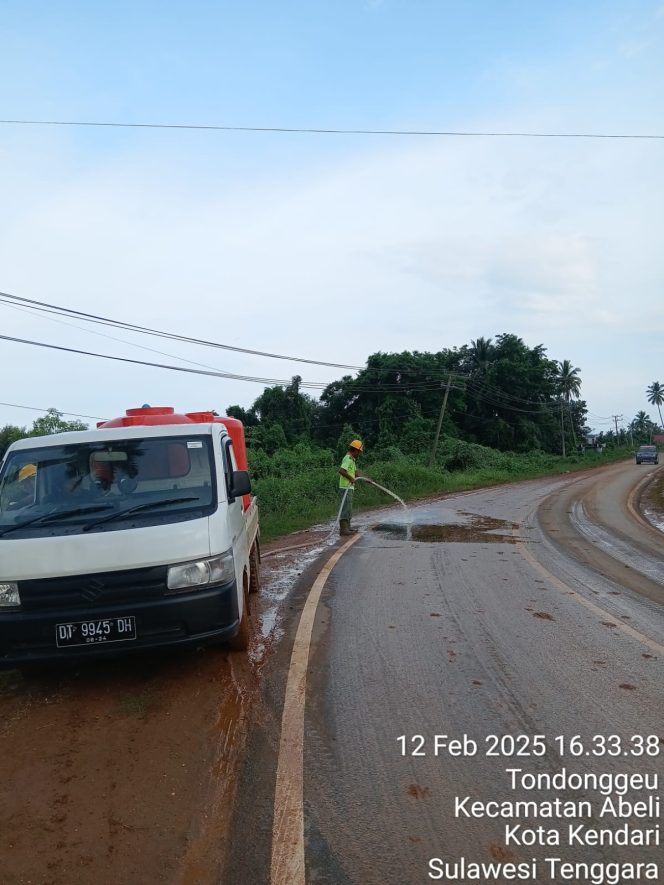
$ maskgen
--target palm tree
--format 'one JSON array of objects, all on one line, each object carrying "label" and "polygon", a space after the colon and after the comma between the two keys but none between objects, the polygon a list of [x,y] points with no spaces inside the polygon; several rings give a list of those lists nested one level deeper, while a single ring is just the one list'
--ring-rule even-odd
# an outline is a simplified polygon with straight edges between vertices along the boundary
[{"label": "palm tree", "polygon": [[647,398],[649,403],[657,406],[660,418],[660,427],[664,428],[664,422],[662,419],[661,405],[664,404],[664,387],[658,381],[654,381],[646,390]]},{"label": "palm tree", "polygon": [[557,384],[559,392],[565,402],[569,403],[572,398],[578,399],[580,395],[581,381],[579,374],[581,370],[577,367],[572,367],[571,360],[564,360],[558,363],[558,369]]},{"label": "palm tree", "polygon": [[492,359],[494,354],[494,346],[491,338],[480,337],[476,340],[471,340],[471,360],[474,369],[481,370],[486,370]]},{"label": "palm tree", "polygon": [[581,381],[579,374],[581,370],[577,367],[573,367],[570,360],[566,359],[558,363],[558,373],[556,381],[561,401],[561,424],[562,446],[563,457],[565,457],[565,446],[563,412],[563,403],[567,404],[570,413],[569,416],[575,448],[577,444],[570,404],[571,399],[578,399],[580,395]]},{"label": "palm tree", "polygon": [[655,428],[655,426],[648,414],[641,410],[636,415],[629,426],[635,434],[642,440],[649,440]]}]

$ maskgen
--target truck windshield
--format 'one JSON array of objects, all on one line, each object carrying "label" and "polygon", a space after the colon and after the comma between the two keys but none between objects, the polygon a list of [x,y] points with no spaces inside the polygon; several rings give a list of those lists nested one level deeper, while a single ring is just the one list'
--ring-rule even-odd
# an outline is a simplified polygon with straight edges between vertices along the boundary
[{"label": "truck windshield", "polygon": [[92,530],[115,530],[125,528],[128,519],[146,524],[155,524],[199,517],[213,511],[216,499],[211,441],[208,436],[179,437],[122,440],[15,450],[9,454],[0,471],[0,536],[20,537],[22,533],[33,535],[81,531],[89,522]]}]

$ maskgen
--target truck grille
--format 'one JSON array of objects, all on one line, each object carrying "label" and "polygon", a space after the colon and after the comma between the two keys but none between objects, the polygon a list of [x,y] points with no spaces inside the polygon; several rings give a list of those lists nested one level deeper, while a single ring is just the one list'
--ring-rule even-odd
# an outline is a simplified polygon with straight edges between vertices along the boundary
[{"label": "truck grille", "polygon": [[23,610],[45,610],[54,608],[90,606],[92,604],[109,604],[140,600],[145,601],[163,596],[166,589],[167,566],[155,567],[44,579],[19,581],[20,598]]}]

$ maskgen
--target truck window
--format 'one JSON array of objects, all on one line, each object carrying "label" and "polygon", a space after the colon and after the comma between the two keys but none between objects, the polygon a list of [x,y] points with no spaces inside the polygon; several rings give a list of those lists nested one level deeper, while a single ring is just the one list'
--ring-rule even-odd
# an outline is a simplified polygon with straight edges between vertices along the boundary
[{"label": "truck window", "polygon": [[122,528],[121,510],[139,506],[139,513],[131,519],[153,524],[181,519],[189,512],[191,518],[204,515],[201,510],[212,511],[216,506],[216,485],[211,436],[159,437],[81,443],[64,446],[44,446],[10,452],[0,471],[0,531],[12,525],[12,537],[18,537],[14,524],[27,520],[38,527],[40,516],[48,517],[48,532],[53,534],[85,522],[85,512],[94,507],[96,511],[118,511],[118,518],[110,521],[107,530]]}]

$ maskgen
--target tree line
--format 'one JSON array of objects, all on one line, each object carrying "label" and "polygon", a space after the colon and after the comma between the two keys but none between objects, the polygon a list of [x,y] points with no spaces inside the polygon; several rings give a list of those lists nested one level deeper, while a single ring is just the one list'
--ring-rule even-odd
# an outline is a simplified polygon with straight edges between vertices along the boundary
[{"label": "tree line", "polygon": [[[432,352],[373,353],[355,377],[348,375],[326,386],[318,400],[302,390],[302,379],[295,375],[290,384],[266,387],[249,408],[231,404],[225,413],[243,421],[252,460],[305,445],[310,450],[340,453],[352,438],[361,437],[369,451],[382,458],[414,455],[422,459],[430,452],[439,427],[442,439],[473,443],[503,451],[522,453],[537,451],[556,455],[580,449],[591,430],[586,425],[587,407],[581,396],[581,370],[568,359],[551,360],[542,344],[530,348],[519,336],[505,333],[492,338],[479,338],[464,346]],[[625,430],[602,432],[598,442],[645,443],[663,426],[661,408],[664,403],[664,386],[654,381],[646,390],[647,401],[659,409],[660,425],[640,410]],[[88,428],[82,421],[65,421],[62,414],[52,407],[29,428],[10,425],[0,428],[0,458],[14,439]]]},{"label": "tree line", "polygon": [[519,336],[505,333],[494,338],[479,338],[461,347],[434,352],[375,353],[368,358],[366,366],[356,377],[345,376],[327,386],[318,401],[301,390],[301,377],[295,376],[290,385],[265,389],[249,409],[229,405],[227,413],[245,422],[250,445],[269,453],[305,440],[327,448],[336,448],[340,441],[358,435],[370,450],[383,452],[395,448],[405,453],[424,453],[431,448],[445,399],[441,428],[442,435],[504,451],[525,452],[536,450],[559,454],[564,444],[568,451],[580,444],[587,433],[585,402],[580,399],[580,371],[568,359],[558,362],[548,357],[545,346],[528,347]]}]

